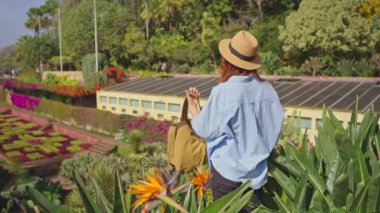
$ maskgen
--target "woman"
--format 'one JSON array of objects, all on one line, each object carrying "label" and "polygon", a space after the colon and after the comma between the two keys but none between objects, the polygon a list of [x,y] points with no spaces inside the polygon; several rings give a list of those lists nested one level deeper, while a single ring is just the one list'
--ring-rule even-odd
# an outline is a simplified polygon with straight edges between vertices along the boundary
[{"label": "woman", "polygon": [[193,86],[186,91],[190,112],[193,116],[192,127],[197,134],[207,140],[208,159],[211,167],[212,177],[210,181],[215,201],[236,188],[249,179],[252,181],[251,186],[254,190],[254,201],[257,205],[261,200],[262,188],[267,180],[267,160],[279,137],[283,119],[283,110],[277,93],[269,83],[259,77],[257,70],[260,66],[260,58],[256,52],[258,43],[255,37],[246,31],[240,31],[231,39],[224,39],[219,44],[219,50],[222,56],[220,84],[213,88],[207,103],[199,113],[197,108],[200,92]]}]

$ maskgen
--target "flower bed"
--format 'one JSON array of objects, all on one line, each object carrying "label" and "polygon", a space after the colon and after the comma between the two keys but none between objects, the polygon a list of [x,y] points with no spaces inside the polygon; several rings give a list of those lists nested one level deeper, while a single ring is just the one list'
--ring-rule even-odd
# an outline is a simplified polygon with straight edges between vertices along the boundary
[{"label": "flower bed", "polygon": [[11,95],[11,100],[13,105],[23,109],[32,110],[33,110],[37,107],[38,107],[40,100],[40,98],[35,98],[24,95],[19,94],[11,92],[13,93],[9,94]]},{"label": "flower bed", "polygon": [[136,118],[128,121],[125,125],[126,130],[129,132],[136,129],[141,130],[143,130],[145,134],[143,140],[150,143],[157,142],[163,142],[167,140],[167,133],[170,125],[170,121],[160,121],[160,122],[149,119],[146,117],[138,117]]},{"label": "flower bed", "polygon": [[0,115],[0,152],[11,159],[23,162],[49,158],[60,155],[74,153],[89,149],[92,145],[83,141],[74,139],[55,131],[49,130],[41,130],[41,126],[31,122],[24,120],[12,115],[6,114],[4,115]]},{"label": "flower bed", "polygon": [[54,92],[61,95],[64,95],[72,97],[83,96],[92,95],[96,93],[95,88],[89,88],[81,85],[77,86],[70,86],[50,85],[38,84],[22,82],[17,80],[11,79],[2,79],[1,81],[0,79],[0,84],[4,86],[4,88],[8,89],[27,90],[42,90],[47,91]]}]

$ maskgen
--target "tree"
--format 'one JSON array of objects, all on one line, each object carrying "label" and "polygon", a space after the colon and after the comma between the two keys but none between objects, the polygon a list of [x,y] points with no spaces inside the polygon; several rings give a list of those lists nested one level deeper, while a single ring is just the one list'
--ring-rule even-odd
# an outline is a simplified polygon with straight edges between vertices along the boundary
[{"label": "tree", "polygon": [[39,36],[22,36],[19,40],[16,46],[16,50],[17,60],[21,63],[22,68],[27,69],[36,69],[39,64],[41,58],[42,63],[47,63],[53,55],[57,55],[59,53],[57,43],[58,43],[57,39],[53,36],[49,34],[43,34]]},{"label": "tree", "polygon": [[41,29],[45,29],[49,31],[53,24],[53,21],[55,17],[56,11],[58,5],[56,1],[57,0],[46,0],[46,2],[41,7],[37,8],[30,8],[28,12],[27,13],[28,19],[25,23],[26,28],[34,30],[35,34],[39,34],[39,33]]},{"label": "tree", "polygon": [[[93,0],[84,0],[80,2],[74,2],[75,6],[68,10],[62,11],[62,21],[64,53],[66,55],[72,55],[76,61],[81,60],[84,55],[94,52],[94,31]],[[97,0],[97,9],[98,13],[97,17],[98,25],[98,43],[99,51],[102,52],[107,53],[108,57],[111,57],[117,61],[122,61],[123,57],[124,49],[122,44],[124,39],[124,35],[126,31],[128,21],[130,21],[126,8],[118,3],[112,3],[107,0]]]},{"label": "tree", "polygon": [[283,43],[282,48],[288,56],[297,55],[302,55],[305,57],[316,55],[325,54],[333,55],[339,57],[344,55],[349,57],[362,56],[371,52],[380,41],[380,25],[371,24],[362,17],[358,10],[360,2],[353,0],[304,0],[300,5],[298,11],[291,13],[286,19],[286,25],[280,28],[280,39]]},{"label": "tree", "polygon": [[130,25],[129,27],[128,25],[127,31],[125,34],[124,41],[124,45],[126,50],[125,52],[125,56],[126,58],[134,68],[150,68],[150,66],[154,60],[154,52],[152,47],[148,42],[145,37],[145,34],[141,29],[134,25]]},{"label": "tree", "polygon": [[41,23],[39,19],[40,19],[42,15],[42,11],[38,8],[30,8],[28,12],[27,13],[28,19],[25,23],[25,26],[26,28],[34,30],[34,32],[36,35],[39,34],[40,28],[40,23]]}]

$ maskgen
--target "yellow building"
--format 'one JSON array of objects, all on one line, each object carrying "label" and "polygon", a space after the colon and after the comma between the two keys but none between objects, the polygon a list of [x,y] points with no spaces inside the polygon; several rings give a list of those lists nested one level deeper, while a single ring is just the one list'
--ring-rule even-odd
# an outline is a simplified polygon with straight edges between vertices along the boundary
[{"label": "yellow building", "polygon": [[[363,117],[363,113],[373,105],[376,111],[380,111],[380,84],[378,79],[332,78],[327,79],[305,78],[267,77],[266,79],[271,83],[278,93],[285,110],[285,116],[292,116],[297,113],[301,120],[301,128],[309,128],[309,138],[313,139],[322,118],[321,108],[325,105],[334,111],[337,118],[346,126],[350,119],[351,111],[355,104],[356,97],[358,97],[359,103],[359,115],[358,120],[361,121]],[[197,87],[201,93],[201,107],[205,104],[212,89],[217,83],[218,78],[213,76],[174,76],[176,77],[152,78],[139,78],[105,88],[97,92],[97,109],[106,110],[119,114],[125,114],[139,116],[145,116],[160,120],[166,119],[175,121],[179,120],[185,95],[184,91],[190,87]]]}]

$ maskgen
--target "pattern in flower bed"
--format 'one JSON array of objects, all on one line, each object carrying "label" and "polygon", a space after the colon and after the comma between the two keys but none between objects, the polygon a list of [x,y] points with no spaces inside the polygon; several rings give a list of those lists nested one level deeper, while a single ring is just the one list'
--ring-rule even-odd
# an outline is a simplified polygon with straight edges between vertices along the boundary
[{"label": "pattern in flower bed", "polygon": [[83,141],[70,138],[70,137],[51,130],[41,130],[41,126],[9,114],[0,115],[0,152],[9,158],[24,162],[42,159],[60,155],[79,152],[90,148],[91,144]]}]

